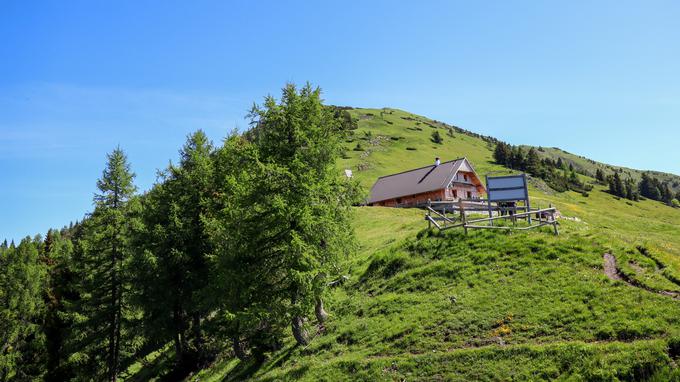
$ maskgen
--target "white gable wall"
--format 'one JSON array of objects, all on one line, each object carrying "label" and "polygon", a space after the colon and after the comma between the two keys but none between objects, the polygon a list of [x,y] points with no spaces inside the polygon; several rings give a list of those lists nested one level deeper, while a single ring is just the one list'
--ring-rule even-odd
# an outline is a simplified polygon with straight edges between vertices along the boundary
[{"label": "white gable wall", "polygon": [[467,172],[474,172],[470,165],[468,164],[467,160],[464,160],[462,164],[460,166],[458,170],[460,173],[460,171]]}]

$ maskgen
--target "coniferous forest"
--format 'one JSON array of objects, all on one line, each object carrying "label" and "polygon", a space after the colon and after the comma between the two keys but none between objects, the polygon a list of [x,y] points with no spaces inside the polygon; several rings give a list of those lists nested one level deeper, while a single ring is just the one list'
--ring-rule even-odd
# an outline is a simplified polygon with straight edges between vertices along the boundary
[{"label": "coniferous forest", "polygon": [[567,163],[560,158],[553,160],[549,158],[541,158],[539,154],[540,149],[532,148],[526,151],[521,147],[508,144],[504,142],[497,142],[493,154],[495,162],[510,169],[525,171],[531,175],[544,180],[551,189],[560,192],[569,190],[580,192],[586,197],[593,187],[580,179],[578,174],[593,178],[599,183],[608,186],[610,193],[618,197],[636,201],[642,197],[662,202],[670,206],[679,207],[680,193],[674,194],[672,187],[668,182],[664,182],[646,172],[641,174],[641,180],[637,182],[630,178],[623,179],[617,170],[608,175],[599,167],[594,174],[583,171],[578,171],[571,163]]},{"label": "coniferous forest", "polygon": [[303,345],[309,342],[310,330],[328,317],[323,304],[325,289],[343,273],[337,264],[355,248],[350,222],[350,206],[360,200],[356,183],[339,175],[334,166],[345,130],[342,112],[322,105],[319,89],[286,85],[279,101],[270,96],[250,110],[250,129],[228,135],[220,145],[214,145],[200,129],[189,136],[180,151],[180,161],[159,172],[159,181],[145,193],[137,192],[134,170],[121,147],[109,153],[93,199],[93,210],[80,222],[14,243],[1,243],[0,257],[0,380],[115,380],[134,360],[160,348],[172,347],[175,365],[169,379],[178,379],[210,362],[224,347],[232,347],[235,357],[262,359],[266,353],[279,349],[287,336]]}]

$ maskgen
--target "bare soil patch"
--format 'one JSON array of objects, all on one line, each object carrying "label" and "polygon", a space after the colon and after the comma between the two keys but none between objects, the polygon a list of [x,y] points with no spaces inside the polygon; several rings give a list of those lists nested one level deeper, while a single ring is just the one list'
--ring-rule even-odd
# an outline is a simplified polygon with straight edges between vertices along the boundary
[{"label": "bare soil patch", "polygon": [[616,258],[611,254],[605,253],[603,257],[604,263],[604,272],[607,277],[612,280],[623,280],[619,273],[616,267]]}]

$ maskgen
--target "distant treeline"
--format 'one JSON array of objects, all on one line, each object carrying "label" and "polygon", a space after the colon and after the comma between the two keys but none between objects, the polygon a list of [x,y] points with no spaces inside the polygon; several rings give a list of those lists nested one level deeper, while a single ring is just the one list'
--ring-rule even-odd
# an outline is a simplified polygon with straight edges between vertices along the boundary
[{"label": "distant treeline", "polygon": [[541,159],[536,149],[531,147],[527,152],[522,147],[510,145],[504,142],[498,142],[493,153],[494,159],[497,163],[514,170],[524,171],[535,177],[543,179],[551,188],[559,192],[563,192],[568,190],[572,190],[586,195],[594,187],[580,180],[575,169],[572,164],[566,165],[560,157],[555,161],[549,158],[545,158]]},{"label": "distant treeline", "polygon": [[289,331],[299,344],[308,344],[311,331],[328,317],[322,301],[327,288],[342,275],[338,260],[353,251],[355,243],[349,219],[351,205],[360,200],[357,183],[340,176],[334,165],[349,122],[342,110],[322,106],[319,88],[285,86],[280,102],[268,96],[262,106],[254,106],[250,114],[251,128],[243,134],[232,133],[216,148],[201,130],[190,135],[180,153],[179,163],[161,171],[159,181],[144,195],[137,194],[133,174],[124,152],[118,148],[108,155],[108,163],[97,183],[94,211],[81,222],[60,230],[50,230],[45,237],[24,238],[19,245],[2,243],[0,252],[0,381],[15,380],[82,381],[115,380],[133,363],[162,348],[174,357],[174,371],[165,378],[176,380],[211,361],[228,344],[237,358],[261,358],[268,352],[280,348]]},{"label": "distant treeline", "polygon": [[641,180],[637,184],[630,178],[623,181],[617,171],[612,175],[606,176],[602,170],[598,169],[596,175],[596,179],[603,184],[608,184],[610,193],[617,196],[631,200],[638,200],[642,197],[663,202],[669,206],[680,207],[680,191],[676,194],[674,194],[670,184],[643,172]]},{"label": "distant treeline", "polygon": [[[511,169],[525,171],[531,175],[542,179],[553,189],[559,192],[572,190],[586,195],[594,187],[579,179],[578,174],[590,177],[594,175],[584,171],[580,171],[571,163],[567,164],[560,158],[553,160],[549,158],[541,158],[538,152],[541,149],[530,148],[527,152],[521,146],[515,146],[499,141],[496,145],[493,155],[495,162]],[[612,174],[607,174],[599,167],[593,177],[601,184],[608,185],[610,193],[616,196],[636,201],[642,197],[663,202],[669,206],[680,207],[680,191],[675,195],[669,182],[664,182],[648,173],[643,173],[640,181],[636,183],[632,178],[622,179],[618,171],[614,170]]]}]

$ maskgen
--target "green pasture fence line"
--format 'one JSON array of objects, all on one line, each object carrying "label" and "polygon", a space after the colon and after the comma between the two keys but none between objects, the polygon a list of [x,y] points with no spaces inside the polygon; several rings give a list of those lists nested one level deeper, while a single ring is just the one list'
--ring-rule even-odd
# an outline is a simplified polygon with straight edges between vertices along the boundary
[{"label": "green pasture fence line", "polygon": [[[487,229],[516,230],[520,231],[533,229],[552,224],[555,235],[559,235],[558,223],[555,217],[557,210],[553,207],[542,209],[532,210],[524,212],[479,219],[467,220],[466,211],[462,201],[458,207],[451,212],[457,211],[460,215],[460,220],[446,216],[446,210],[442,213],[429,206],[426,207],[427,212],[425,219],[428,223],[429,228],[435,227],[441,231],[449,229],[462,227],[467,235],[469,229]],[[493,222],[499,220],[508,219],[514,222],[518,219],[525,218],[529,219],[532,215],[536,215],[538,222],[525,227],[494,226]],[[483,223],[489,223],[489,225],[483,225]]]}]

